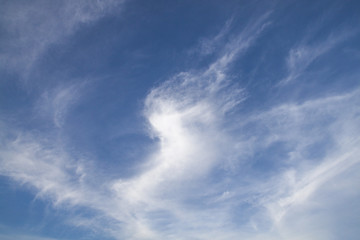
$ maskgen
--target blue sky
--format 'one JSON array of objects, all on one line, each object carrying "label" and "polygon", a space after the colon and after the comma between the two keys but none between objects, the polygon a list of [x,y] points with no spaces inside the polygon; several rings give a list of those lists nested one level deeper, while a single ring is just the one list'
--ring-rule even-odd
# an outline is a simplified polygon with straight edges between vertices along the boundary
[{"label": "blue sky", "polygon": [[356,1],[167,1],[108,0],[98,1],[24,1],[1,1],[0,22],[0,238],[6,240],[54,240],[93,239],[120,240],[124,239],[215,240],[241,239],[248,240],[323,240],[358,239],[360,219],[360,14],[360,4]]}]

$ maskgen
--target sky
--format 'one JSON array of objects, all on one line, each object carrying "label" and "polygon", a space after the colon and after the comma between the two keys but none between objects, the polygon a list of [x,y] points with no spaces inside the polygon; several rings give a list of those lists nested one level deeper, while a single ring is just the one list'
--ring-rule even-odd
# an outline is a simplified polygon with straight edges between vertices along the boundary
[{"label": "sky", "polygon": [[73,0],[49,1],[0,0],[0,240],[125,240],[230,240],[356,240],[360,237],[360,2],[353,0],[284,1],[278,0],[237,1],[194,0]]}]

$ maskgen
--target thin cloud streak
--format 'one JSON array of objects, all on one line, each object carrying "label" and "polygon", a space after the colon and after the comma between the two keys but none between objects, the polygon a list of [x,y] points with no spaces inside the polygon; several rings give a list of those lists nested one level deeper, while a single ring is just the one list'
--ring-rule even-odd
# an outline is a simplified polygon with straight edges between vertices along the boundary
[{"label": "thin cloud streak", "polygon": [[[314,44],[310,44],[303,41],[297,46],[290,49],[286,61],[287,69],[288,73],[286,77],[279,82],[278,85],[282,86],[294,81],[300,77],[306,72],[307,68],[317,60],[327,53],[333,49],[342,42],[348,39],[352,34],[351,32],[338,32],[331,34],[328,38],[321,42]],[[305,37],[306,40],[309,37]]]},{"label": "thin cloud streak", "polygon": [[198,53],[202,56],[204,56],[209,55],[214,53],[219,49],[221,44],[224,42],[224,38],[228,35],[232,25],[233,19],[229,19],[231,20],[226,21],[225,26],[221,29],[219,33],[217,33],[214,37],[208,38],[204,38],[200,40],[198,45],[195,49],[190,51],[190,53]]},{"label": "thin cloud streak", "polygon": [[34,108],[35,115],[47,119],[52,119],[53,123],[55,127],[60,128],[65,124],[67,115],[75,105],[79,104],[80,101],[85,91],[87,85],[88,85],[86,81],[82,81],[84,82],[74,84],[70,84],[66,86],[59,86],[51,90],[45,91],[37,102]]}]

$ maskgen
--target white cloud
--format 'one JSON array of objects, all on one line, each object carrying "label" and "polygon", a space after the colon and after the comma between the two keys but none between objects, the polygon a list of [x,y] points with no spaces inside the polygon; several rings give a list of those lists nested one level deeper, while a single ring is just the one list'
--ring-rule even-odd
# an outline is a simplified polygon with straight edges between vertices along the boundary
[{"label": "white cloud", "polygon": [[[326,223],[327,219],[333,217],[328,214],[328,207],[335,204],[341,204],[344,200],[344,196],[349,195],[349,185],[341,190],[337,188],[338,193],[327,199],[322,196],[326,194],[334,193],[334,189],[330,185],[337,181],[344,182],[352,182],[353,176],[348,176],[348,171],[359,171],[359,161],[360,153],[358,149],[360,144],[359,131],[359,108],[355,107],[359,102],[359,89],[351,93],[315,100],[311,100],[301,104],[286,104],[255,116],[249,122],[258,121],[259,126],[265,126],[269,130],[267,134],[261,135],[258,151],[261,151],[264,140],[266,147],[277,142],[282,142],[292,146],[287,152],[288,156],[277,160],[286,163],[283,172],[277,175],[260,190],[262,196],[259,201],[268,211],[276,229],[285,239],[297,237],[301,239],[329,239],[335,230],[343,227],[339,221],[332,225]],[[307,152],[313,147],[313,151],[321,151],[321,147],[325,145],[323,152],[317,158]],[[297,225],[293,222],[304,222],[303,229],[293,227],[292,224]],[[342,210],[333,208],[333,213]],[[317,216],[313,216],[312,211],[316,211]],[[356,186],[355,182],[350,185]],[[276,138],[270,137],[276,135]],[[311,224],[304,223],[311,222]]]},{"label": "white cloud", "polygon": [[28,136],[18,136],[13,140],[8,142],[3,148],[1,152],[1,174],[8,176],[21,183],[25,184],[29,184],[39,190],[39,196],[51,196],[51,199],[56,202],[71,201],[78,198],[76,187],[71,184],[71,178],[77,179],[76,175],[72,176],[66,171],[70,171],[74,166],[71,162],[55,149],[49,147],[45,147],[39,142]]},{"label": "white cloud", "polygon": [[113,185],[114,190],[132,206],[142,229],[145,224],[149,239],[154,232],[149,232],[149,227],[152,226],[152,231],[160,231],[162,222],[168,220],[171,225],[176,223],[178,229],[170,227],[162,234],[162,238],[177,239],[176,233],[181,232],[185,238],[197,233],[192,228],[207,231],[216,227],[223,227],[226,216],[221,217],[220,209],[212,209],[206,207],[191,211],[186,207],[186,201],[200,200],[208,195],[207,191],[200,191],[207,184],[207,179],[216,166],[221,167],[231,160],[226,154],[233,148],[229,139],[223,128],[226,118],[237,105],[244,100],[245,96],[242,89],[230,82],[226,76],[226,71],[233,59],[253,43],[267,24],[264,17],[253,25],[248,26],[237,38],[225,47],[226,51],[219,59],[202,72],[187,72],[181,73],[150,92],[145,102],[145,115],[149,122],[150,134],[159,140],[159,150],[150,157],[148,169],[136,177],[127,181],[120,180]]},{"label": "white cloud", "polygon": [[3,11],[0,20],[6,34],[3,38],[2,45],[2,53],[0,59],[1,68],[6,71],[15,72],[26,78],[39,58],[47,49],[52,44],[58,43],[62,41],[68,36],[74,33],[81,25],[92,23],[111,11],[116,7],[122,4],[123,1],[115,1],[111,0],[101,1],[63,1],[59,2],[37,1],[26,2],[18,1],[12,1],[2,4]]},{"label": "white cloud", "polygon": [[52,89],[43,92],[43,93],[36,103],[34,107],[34,111],[36,116],[46,119],[51,119],[55,127],[60,128],[64,125],[66,121],[66,117],[73,107],[77,105],[81,100],[84,94],[88,90],[85,88],[89,87],[89,81],[79,81],[76,83],[65,85],[60,85]]},{"label": "white cloud", "polygon": [[213,37],[200,39],[198,46],[194,49],[190,51],[191,53],[195,52],[200,54],[201,55],[208,55],[212,54],[218,50],[223,42],[226,42],[224,38],[229,35],[229,31],[230,31],[233,20],[234,19],[229,19],[231,20],[226,21],[225,26],[223,26],[219,32]]},{"label": "white cloud", "polygon": [[[328,38],[321,42],[313,44],[310,44],[303,41],[297,46],[293,47],[289,52],[286,62],[288,73],[286,77],[279,82],[280,85],[283,85],[293,81],[300,77],[300,76],[306,72],[307,68],[317,60],[337,46],[339,44],[351,36],[351,32],[337,32],[330,35]],[[308,37],[305,37],[306,40]]]},{"label": "white cloud", "polygon": [[[0,149],[0,174],[35,188],[39,198],[50,199],[58,207],[86,207],[93,211],[94,216],[90,219],[84,216],[71,217],[70,223],[78,226],[87,227],[113,236],[118,239],[210,239],[251,239],[255,240],[286,239],[330,239],[333,230],[343,227],[325,222],[329,215],[324,208],[343,202],[341,195],[336,195],[327,201],[324,195],[337,191],[346,196],[359,195],[359,191],[348,187],[355,175],[351,170],[358,172],[360,155],[358,148],[360,132],[359,122],[359,90],[346,94],[311,100],[303,103],[287,103],[261,112],[242,115],[237,107],[245,102],[246,92],[226,77],[230,64],[253,44],[268,24],[266,15],[258,21],[246,27],[239,36],[224,47],[223,54],[204,71],[182,72],[151,91],[145,101],[144,115],[148,121],[149,132],[158,146],[136,176],[126,179],[108,179],[89,167],[88,159],[80,160],[57,145],[37,136],[23,133],[5,133],[6,124],[0,125],[3,129],[1,138],[4,143]],[[64,123],[66,112],[76,99],[77,87],[71,86],[56,90],[50,99],[48,108],[58,128]],[[256,161],[267,161],[270,149],[277,144],[281,145],[281,156],[270,160],[268,176],[255,166]],[[263,153],[262,159],[255,159],[258,153]],[[303,228],[294,227],[297,220]],[[312,213],[314,209],[318,210],[315,217]],[[336,186],[336,182],[341,183],[343,187]]]},{"label": "white cloud", "polygon": [[[118,236],[119,232],[115,230],[121,225],[123,230],[121,234],[136,239],[158,239],[168,234],[175,240],[177,234],[171,225],[177,222],[189,228],[196,224],[203,229],[205,225],[199,221],[195,215],[187,210],[183,202],[194,194],[193,190],[200,187],[196,182],[207,175],[216,164],[220,164],[222,151],[219,151],[219,144],[226,148],[227,140],[219,128],[224,118],[245,97],[241,89],[228,81],[225,73],[229,63],[242,51],[246,50],[261,32],[264,27],[264,19],[246,28],[239,38],[226,46],[227,50],[224,55],[204,72],[182,73],[152,91],[146,101],[145,115],[148,119],[152,134],[160,141],[159,150],[150,157],[148,165],[141,174],[134,178],[105,182],[103,186],[95,187],[86,178],[89,174],[71,155],[35,136],[18,134],[15,140],[8,140],[1,151],[1,174],[8,176],[22,183],[27,184],[37,189],[39,197],[49,198],[58,206],[86,206],[98,212],[108,224],[107,231]],[[49,112],[53,115],[54,123],[59,127],[63,124],[66,112],[76,99],[77,86],[58,88],[54,93],[45,94],[40,104],[40,111]],[[161,221],[174,220],[165,230],[161,228]],[[95,224],[79,218],[78,225]],[[183,185],[184,181],[194,185],[194,189],[188,189]],[[207,212],[197,212],[201,215],[215,219]],[[220,219],[208,226],[222,225]],[[178,191],[184,191],[179,196]]]},{"label": "white cloud", "polygon": [[66,116],[71,109],[75,105],[79,103],[79,100],[82,96],[85,90],[86,82],[84,82],[79,84],[79,83],[66,86],[59,86],[54,89],[44,92],[40,98],[35,106],[35,114],[38,116],[52,119],[53,123],[57,128],[61,128],[64,124],[66,119]]}]

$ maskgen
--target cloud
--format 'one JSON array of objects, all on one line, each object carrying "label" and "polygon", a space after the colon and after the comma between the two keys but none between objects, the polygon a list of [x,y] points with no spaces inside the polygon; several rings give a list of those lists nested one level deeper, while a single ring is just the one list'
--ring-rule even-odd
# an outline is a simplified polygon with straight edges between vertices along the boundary
[{"label": "cloud", "polygon": [[[296,80],[298,78],[305,73],[309,66],[324,55],[333,49],[342,42],[346,40],[351,36],[351,32],[337,32],[329,35],[324,41],[312,44],[307,43],[303,41],[297,46],[290,49],[286,61],[287,69],[288,73],[286,77],[279,82],[279,85],[283,85]],[[303,39],[308,39],[308,36]]]},{"label": "cloud", "polygon": [[[257,151],[262,151],[263,146],[270,146],[276,143],[281,143],[287,146],[284,157],[275,160],[281,161],[283,170],[269,179],[269,185],[262,185],[258,202],[267,209],[274,228],[286,239],[296,239],[295,235],[300,239],[333,239],[334,232],[343,228],[342,224],[336,223],[326,223],[327,219],[335,218],[334,214],[342,211],[341,205],[345,200],[347,195],[354,191],[350,189],[353,182],[341,190],[333,184],[337,181],[349,183],[355,181],[349,172],[359,172],[359,158],[360,154],[358,147],[360,143],[359,132],[359,108],[353,107],[358,104],[360,94],[358,89],[350,93],[312,100],[299,104],[285,104],[249,118],[249,123],[258,122],[259,126],[267,134],[260,134],[262,139],[258,142]],[[302,229],[294,227],[295,222],[303,224]],[[335,194],[329,199],[323,197],[330,194]],[[333,206],[333,211],[328,211],[329,206]],[[259,187],[260,185],[255,185],[254,188]],[[356,190],[354,194],[360,194]],[[316,211],[316,217],[312,212]]]},{"label": "cloud", "polygon": [[38,196],[48,196],[57,203],[67,200],[71,201],[78,198],[78,193],[75,186],[72,186],[72,178],[76,179],[81,176],[73,175],[69,173],[74,167],[68,158],[64,158],[63,154],[54,149],[50,146],[46,147],[32,136],[22,136],[20,135],[15,137],[12,141],[8,141],[6,145],[2,147],[1,156],[1,174],[8,176],[23,184],[29,184],[39,190]]},{"label": "cloud", "polygon": [[[210,239],[251,239],[255,240],[288,239],[331,239],[334,230],[341,232],[343,224],[326,222],[329,217],[341,212],[340,204],[359,195],[358,187],[352,188],[356,174],[359,170],[359,149],[360,137],[359,116],[359,90],[301,102],[286,103],[256,112],[242,112],[241,105],[247,104],[247,92],[228,77],[232,63],[254,44],[268,25],[269,14],[266,14],[257,21],[245,27],[241,33],[224,46],[217,60],[204,69],[182,72],[151,90],[145,100],[143,113],[147,122],[148,132],[157,148],[146,160],[137,173],[128,178],[111,178],[100,174],[90,159],[85,159],[63,148],[63,144],[48,137],[14,130],[9,123],[1,123],[0,174],[10,178],[33,189],[39,198],[52,201],[55,207],[67,209],[87,208],[91,217],[81,214],[69,216],[69,224],[90,229],[120,239]],[[60,128],[65,122],[66,114],[77,99],[79,85],[62,86],[44,94],[37,110],[50,116],[55,125]],[[297,56],[295,52],[291,61],[294,76],[302,71],[315,59],[333,46],[337,40],[329,40],[328,47],[316,53],[303,50],[306,54]],[[301,61],[306,66],[302,70],[296,67]],[[326,209],[331,207],[333,211],[329,213]]]},{"label": "cloud", "polygon": [[231,24],[232,26],[233,19],[229,19],[231,20],[226,21],[225,26],[223,26],[219,32],[213,37],[200,39],[199,44],[196,49],[191,51],[192,52],[197,52],[201,55],[204,56],[212,54],[221,47],[219,46],[224,42],[225,42],[224,38],[228,36],[231,29]]},{"label": "cloud", "polygon": [[[230,140],[224,130],[224,124],[226,117],[230,115],[234,108],[245,99],[244,91],[229,80],[226,75],[230,63],[240,54],[253,44],[267,25],[267,14],[257,22],[246,27],[238,37],[225,46],[224,54],[204,71],[182,72],[151,91],[145,101],[145,109],[144,113],[149,123],[150,134],[159,141],[159,149],[150,157],[148,165],[140,175],[127,181],[121,180],[115,182],[112,188],[132,206],[136,215],[136,222],[140,222],[140,229],[135,229],[135,232],[145,232],[141,238],[157,238],[156,232],[161,232],[164,222],[171,224],[178,222],[176,230],[169,226],[161,238],[170,238],[177,231],[190,235],[195,234],[193,228],[209,230],[216,226],[223,225],[223,218],[216,214],[216,219],[211,216],[213,212],[209,208],[198,210],[189,211],[184,202],[200,200],[208,193],[199,190],[207,183],[206,179],[216,166],[230,164],[232,155],[226,156],[231,147]],[[215,222],[204,222],[204,219],[213,219]],[[217,213],[220,212],[218,208],[213,210]]]},{"label": "cloud", "polygon": [[2,39],[2,44],[0,61],[1,69],[12,73],[16,73],[25,78],[30,74],[32,69],[36,62],[51,44],[56,44],[64,40],[64,39],[78,30],[80,26],[92,23],[111,11],[117,6],[121,5],[124,1],[115,1],[111,0],[101,1],[73,1],[49,2],[40,0],[31,2],[11,1],[3,4],[3,13],[0,19],[2,27],[4,28],[5,35]]},{"label": "cloud", "polygon": [[[184,72],[151,91],[145,102],[145,115],[149,122],[150,134],[159,140],[159,150],[149,157],[147,165],[139,175],[130,179],[104,180],[104,186],[95,187],[87,176],[96,177],[93,172],[81,164],[87,161],[81,161],[65,151],[55,143],[51,144],[41,137],[19,132],[11,133],[14,137],[7,140],[1,151],[1,174],[34,188],[38,191],[38,197],[52,200],[56,207],[66,206],[71,207],[84,206],[98,213],[94,221],[108,221],[106,231],[119,237],[124,235],[136,239],[161,238],[168,234],[176,234],[171,226],[177,222],[189,228],[192,224],[185,224],[189,219],[194,224],[204,227],[191,212],[185,209],[182,202],[192,194],[192,190],[178,197],[176,190],[187,191],[182,181],[192,182],[197,189],[195,182],[206,176],[219,161],[221,153],[218,149],[218,144],[225,146],[227,142],[225,135],[221,137],[220,125],[227,114],[244,99],[243,90],[226,79],[226,70],[235,56],[246,50],[256,39],[264,28],[265,19],[248,26],[238,38],[226,46],[227,51],[204,72]],[[45,93],[40,101],[38,111],[52,114],[56,127],[62,127],[67,111],[77,98],[78,86],[56,88],[53,92]],[[80,217],[73,223],[80,226],[99,225]],[[172,219],[176,222],[171,221],[162,230],[164,221]],[[210,216],[209,213],[202,212],[201,215]],[[119,234],[119,226],[123,229]],[[211,223],[216,225],[221,223]]]},{"label": "cloud", "polygon": [[61,128],[64,124],[66,119],[66,116],[71,109],[73,107],[78,104],[85,90],[88,85],[86,81],[83,82],[66,85],[59,86],[53,89],[45,91],[37,102],[35,106],[35,115],[41,117],[48,118],[52,119],[53,123],[57,128]]}]

